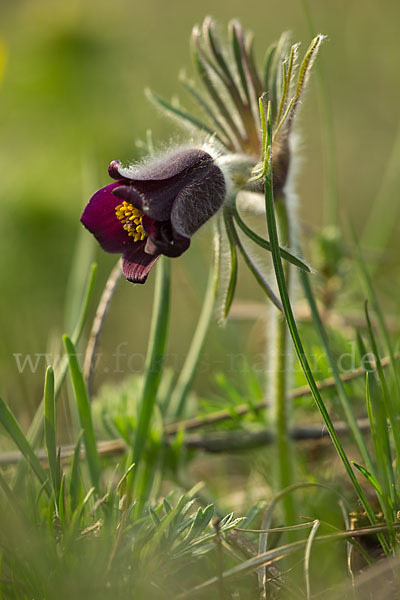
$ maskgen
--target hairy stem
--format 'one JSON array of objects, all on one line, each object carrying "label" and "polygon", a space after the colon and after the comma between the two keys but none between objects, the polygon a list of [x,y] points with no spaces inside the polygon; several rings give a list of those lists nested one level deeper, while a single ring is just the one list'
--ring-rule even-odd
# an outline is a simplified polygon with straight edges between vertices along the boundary
[{"label": "hairy stem", "polygon": [[[277,485],[280,490],[292,485],[293,473],[292,454],[290,428],[290,408],[288,398],[288,388],[291,359],[288,330],[284,314],[271,307],[269,324],[270,348],[271,359],[269,377],[269,396],[272,402],[272,416],[276,437],[278,459]],[[282,196],[277,199],[275,204],[279,230],[279,237],[282,245],[289,246],[292,242],[292,230],[286,198]],[[292,496],[287,495],[283,502],[285,524],[293,524],[295,520],[295,510]],[[291,271],[289,263],[285,262],[284,267],[286,282],[290,285]]]}]

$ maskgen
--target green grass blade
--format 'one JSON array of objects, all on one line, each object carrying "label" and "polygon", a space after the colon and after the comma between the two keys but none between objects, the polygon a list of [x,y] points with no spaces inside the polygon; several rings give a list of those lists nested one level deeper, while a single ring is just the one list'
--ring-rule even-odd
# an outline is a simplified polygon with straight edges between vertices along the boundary
[{"label": "green grass blade", "polygon": [[65,527],[66,523],[65,519],[66,519],[65,493],[65,474],[63,474],[61,480],[59,492],[58,502],[60,523],[63,528]]},{"label": "green grass blade", "polygon": [[[278,236],[275,216],[272,180],[272,152],[269,152],[268,168],[265,180],[265,194],[267,225],[272,251],[273,264],[283,307],[289,329],[298,358],[314,399],[324,421],[334,446],[342,462],[357,495],[372,525],[376,523],[375,515],[357,479],[341,443],[337,435],[316,383],[305,353],[293,313],[286,284],[282,262],[280,254]],[[268,135],[267,144],[271,147],[272,135],[270,117],[268,123]],[[389,554],[389,548],[385,539],[380,535],[380,541],[385,553]]]},{"label": "green grass blade", "polygon": [[308,276],[304,272],[300,272],[299,274],[302,287],[310,308],[313,322],[325,351],[332,373],[336,383],[336,387],[343,410],[354,439],[364,462],[371,472],[373,468],[369,454],[349,401],[345,387],[341,379],[337,363],[331,349],[329,339],[321,318],[318,309],[312,290]]},{"label": "green grass blade", "polygon": [[88,464],[92,485],[99,492],[100,466],[92,420],[91,408],[81,369],[78,362],[76,350],[74,345],[68,336],[64,334],[63,340],[68,359],[71,380],[73,388],[81,426],[84,431],[83,437],[86,453],[86,459]]},{"label": "green grass blade", "polygon": [[0,489],[2,489],[5,496],[7,500],[9,506],[12,507],[18,516],[22,516],[24,519],[24,513],[19,505],[18,498],[14,491],[10,488],[0,469]]},{"label": "green grass blade", "polygon": [[129,475],[133,470],[135,467],[135,463],[132,463],[126,470],[120,479],[116,487],[116,489],[118,492],[121,497],[125,492],[126,485],[126,481]]},{"label": "green grass blade", "polygon": [[0,396],[0,422],[29,464],[41,484],[49,497],[51,493],[51,488],[48,481],[47,476],[32,448],[32,447],[22,431],[11,411]]},{"label": "green grass blade", "polygon": [[[374,366],[367,360],[369,356],[362,337],[357,332],[357,341],[362,362],[366,372],[366,402],[367,412],[370,424],[371,436],[375,453],[375,459],[376,467],[373,472],[377,472],[377,477],[381,482],[383,490],[383,496],[380,503],[385,503],[390,506],[392,511],[396,501],[395,481],[392,463],[392,454],[389,437],[387,417],[384,403],[382,401],[382,392],[379,387],[373,372]],[[388,510],[383,507],[385,514],[388,514]],[[393,513],[390,520],[394,520]]]},{"label": "green grass blade", "polygon": [[160,383],[167,340],[169,317],[170,295],[170,260],[163,257],[158,261],[152,320],[145,369],[145,375],[135,438],[133,448],[133,459],[128,462],[138,465],[147,440],[151,419],[156,401],[158,388]]},{"label": "green grass blade", "polygon": [[55,407],[54,384],[54,372],[51,366],[49,366],[46,371],[44,393],[44,415],[45,419],[44,423],[45,431],[45,440],[47,452],[50,476],[57,508],[58,508],[59,485],[59,475],[57,463],[56,434]]},{"label": "green grass blade", "polygon": [[353,227],[350,227],[354,245],[357,262],[361,279],[366,295],[370,300],[375,313],[390,357],[391,365],[397,389],[397,393],[398,403],[397,401],[398,410],[400,410],[400,377],[398,365],[394,350],[379,301],[373,285],[363,256],[359,245],[356,233]]},{"label": "green grass blade", "polygon": [[92,488],[90,488],[82,502],[80,502],[75,511],[71,516],[71,518],[69,526],[65,533],[65,547],[68,547],[71,543],[72,545],[76,544],[76,538],[83,514],[86,507],[89,501],[96,490],[93,486]]},{"label": "green grass blade", "polygon": [[[97,273],[97,264],[93,264],[89,276],[84,294],[80,312],[72,335],[72,341],[75,345],[79,342],[87,316],[90,303],[93,294],[95,281]],[[28,432],[27,437],[32,446],[35,448],[39,445],[43,432],[44,408],[44,401],[43,399],[37,410]],[[68,360],[65,356],[55,368],[55,389],[54,394],[56,399],[57,398],[65,377],[68,367]]]},{"label": "green grass blade", "polygon": [[391,496],[391,491],[386,485],[384,489],[375,476],[368,469],[352,460],[352,464],[357,468],[376,491],[377,497],[382,509],[385,521],[388,526],[388,532],[391,540],[392,548],[395,548],[398,544],[394,530],[392,526],[393,521],[396,519],[396,510],[395,512]]},{"label": "green grass blade", "polygon": [[366,404],[368,417],[370,425],[371,436],[373,440],[377,438],[376,429],[376,423],[372,407],[371,398],[369,379],[369,375],[370,374],[366,373]]},{"label": "green grass blade", "polygon": [[379,351],[369,315],[367,300],[365,303],[365,313],[371,346],[374,356],[378,375],[382,391],[383,402],[386,414],[391,426],[395,449],[396,451],[396,459],[397,471],[400,472],[400,432],[398,426],[398,421],[397,417],[398,413],[392,402],[392,395],[389,390],[379,355]]},{"label": "green grass blade", "polygon": [[79,499],[79,472],[80,456],[81,442],[83,435],[83,430],[81,430],[78,437],[76,442],[73,456],[71,465],[71,469],[69,489],[69,493],[71,508],[71,513],[74,513],[78,505]]},{"label": "green grass blade", "polygon": [[352,463],[364,476],[367,480],[374,488],[380,497],[381,495],[382,497],[383,493],[382,488],[377,480],[374,475],[363,466],[354,461],[352,461]]}]

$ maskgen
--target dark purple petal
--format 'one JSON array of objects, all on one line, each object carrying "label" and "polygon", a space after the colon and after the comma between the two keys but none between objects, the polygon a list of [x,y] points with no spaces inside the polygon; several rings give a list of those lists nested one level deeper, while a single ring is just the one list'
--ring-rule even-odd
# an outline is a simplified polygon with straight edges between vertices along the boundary
[{"label": "dark purple petal", "polygon": [[[202,150],[182,149],[164,155],[151,161],[147,164],[125,168],[116,160],[109,165],[109,175],[118,180],[95,193],[84,210],[81,221],[94,235],[106,251],[123,253],[123,273],[129,281],[142,283],[146,280],[149,270],[161,253],[172,258],[179,256],[189,248],[191,235],[221,207],[226,191],[225,181],[222,171],[215,165],[211,156]],[[143,212],[142,224],[148,239],[135,243],[125,230],[114,212],[121,201],[126,201]]]},{"label": "dark purple petal", "polygon": [[118,168],[120,165],[120,161],[116,160],[113,160],[109,165],[108,170],[109,176],[114,179],[116,180],[120,180],[121,179],[121,175],[119,173]]},{"label": "dark purple petal", "polygon": [[146,244],[145,251],[151,255],[156,251],[170,257],[178,257],[190,247],[190,239],[181,235],[174,231],[169,221],[155,221],[144,215],[142,218],[142,226],[149,238]]},{"label": "dark purple petal", "polygon": [[170,219],[174,230],[182,236],[190,237],[209,219],[217,212],[224,202],[226,191],[226,186],[224,176],[221,170],[216,165],[212,165],[207,171],[202,178],[195,181],[181,190],[177,196],[172,206]]},{"label": "dark purple petal", "polygon": [[121,178],[125,178],[137,182],[158,182],[170,179],[194,168],[205,168],[214,162],[212,157],[207,153],[199,149],[183,149],[164,154],[159,158],[155,158],[146,164],[129,167],[122,167],[118,161],[113,161],[110,166],[114,164]]},{"label": "dark purple petal", "polygon": [[130,203],[135,207],[142,211],[143,207],[143,199],[135,189],[130,185],[119,185],[113,189],[113,194],[119,198],[126,201]]},{"label": "dark purple petal", "polygon": [[122,257],[122,271],[125,278],[132,283],[145,283],[150,270],[160,255],[161,254],[153,255],[146,254],[144,250],[145,243],[144,241],[135,244],[133,247],[125,251]]},{"label": "dark purple petal", "polygon": [[114,179],[118,181],[122,179],[125,181],[129,180],[129,178],[127,178],[119,172],[121,165],[120,161],[116,160],[113,160],[109,165],[108,170],[109,176]]},{"label": "dark purple petal", "polygon": [[128,247],[132,245],[132,238],[130,238],[115,214],[115,209],[122,201],[112,193],[116,187],[121,186],[121,182],[116,182],[103,187],[94,194],[85,208],[81,218],[83,224],[96,238],[104,250],[111,253],[121,253]]},{"label": "dark purple petal", "polygon": [[124,169],[119,167],[119,173],[125,177],[130,177],[133,188],[139,193],[142,199],[141,209],[150,217],[159,221],[169,220],[173,202],[183,188],[202,177],[213,165],[213,161],[210,155],[203,151],[190,149],[168,154],[161,159],[157,159],[146,165]]}]

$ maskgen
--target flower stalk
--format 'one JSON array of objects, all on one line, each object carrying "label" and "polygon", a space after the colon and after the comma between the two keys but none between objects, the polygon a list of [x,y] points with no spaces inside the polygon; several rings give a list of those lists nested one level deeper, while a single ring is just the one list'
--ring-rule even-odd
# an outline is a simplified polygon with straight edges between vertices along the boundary
[{"label": "flower stalk", "polygon": [[170,262],[164,259],[159,262],[157,273],[153,312],[147,357],[146,358],[145,378],[143,384],[142,396],[139,409],[138,421],[133,448],[133,459],[137,465],[142,455],[148,434],[152,415],[156,401],[158,388],[160,384],[167,339],[169,316],[170,294]]},{"label": "flower stalk", "polygon": [[[271,152],[269,155],[267,173],[265,179],[265,198],[267,226],[272,248],[273,264],[277,283],[290,335],[299,361],[310,388],[313,397],[320,412],[335,448],[351,481],[358,498],[366,513],[372,526],[377,524],[374,512],[365,495],[359,483],[336,432],[320,393],[307,359],[297,327],[292,308],[279,249],[279,240],[275,212],[273,185],[272,179],[273,173]],[[261,110],[261,116],[266,122],[268,128],[267,145],[271,145],[272,135],[272,130],[269,110],[267,120]],[[379,540],[384,551],[388,556],[389,550],[387,542],[381,534]]]},{"label": "flower stalk", "polygon": [[[284,313],[276,310],[271,305],[269,315],[268,332],[271,337],[269,341],[270,350],[269,354],[270,366],[267,382],[267,397],[271,399],[272,419],[275,430],[278,460],[277,473],[278,489],[285,489],[293,483],[293,463],[292,442],[290,433],[291,415],[291,408],[288,396],[290,383],[289,378],[291,372],[292,356],[287,325]],[[275,201],[275,207],[280,243],[286,246],[291,246],[293,241],[293,230],[287,197],[282,196]],[[287,494],[283,499],[283,507],[286,525],[296,523],[296,516],[293,497]],[[286,260],[283,264],[283,268],[287,286],[290,290],[292,275],[290,265]]]},{"label": "flower stalk", "polygon": [[215,259],[210,270],[205,294],[201,311],[196,329],[189,349],[171,397],[171,404],[175,407],[175,418],[183,418],[187,398],[196,373],[197,368],[206,337],[214,312],[216,295],[218,284],[218,269],[217,256]]}]

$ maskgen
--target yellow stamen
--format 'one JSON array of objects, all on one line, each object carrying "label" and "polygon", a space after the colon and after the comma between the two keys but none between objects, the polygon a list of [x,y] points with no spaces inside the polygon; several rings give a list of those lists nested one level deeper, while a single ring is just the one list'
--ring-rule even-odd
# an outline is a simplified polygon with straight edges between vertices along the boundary
[{"label": "yellow stamen", "polygon": [[124,230],[127,230],[128,236],[132,237],[134,242],[142,241],[147,237],[142,226],[142,211],[136,208],[130,203],[124,201],[115,208],[115,214],[118,220],[120,220]]}]

